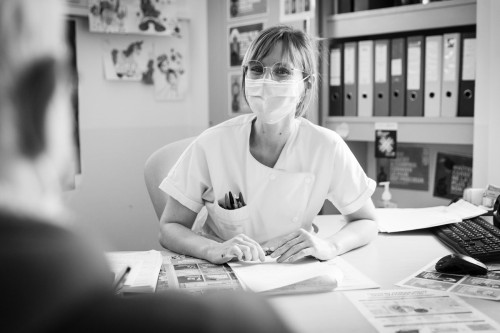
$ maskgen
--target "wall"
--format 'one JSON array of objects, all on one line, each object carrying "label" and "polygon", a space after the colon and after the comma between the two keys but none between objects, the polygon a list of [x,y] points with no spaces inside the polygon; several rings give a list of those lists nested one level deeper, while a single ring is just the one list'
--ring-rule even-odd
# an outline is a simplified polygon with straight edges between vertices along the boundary
[{"label": "wall", "polygon": [[[68,203],[82,219],[83,223],[103,236],[107,242],[109,250],[146,250],[159,247],[157,239],[158,228],[157,219],[147,193],[143,178],[143,166],[149,155],[161,146],[185,137],[196,135],[208,127],[208,75],[207,0],[186,0],[185,5],[189,20],[189,90],[184,100],[172,102],[158,102],[154,100],[153,88],[139,83],[121,82],[112,82],[104,80],[102,60],[102,50],[103,40],[111,38],[127,38],[123,36],[88,33],[88,21],[83,17],[77,18],[77,64],[79,73],[80,127],[82,167],[83,172],[74,191],[68,193]],[[161,44],[165,37],[146,37]]]}]

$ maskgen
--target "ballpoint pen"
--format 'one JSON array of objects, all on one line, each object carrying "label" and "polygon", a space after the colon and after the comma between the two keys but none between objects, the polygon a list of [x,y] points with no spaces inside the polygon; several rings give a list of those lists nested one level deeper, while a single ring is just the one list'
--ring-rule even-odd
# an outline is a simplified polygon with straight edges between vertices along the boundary
[{"label": "ballpoint pen", "polygon": [[123,270],[118,273],[113,285],[113,291],[114,289],[115,293],[119,293],[119,292],[125,281],[127,276],[131,269],[131,267],[130,266],[126,266]]}]

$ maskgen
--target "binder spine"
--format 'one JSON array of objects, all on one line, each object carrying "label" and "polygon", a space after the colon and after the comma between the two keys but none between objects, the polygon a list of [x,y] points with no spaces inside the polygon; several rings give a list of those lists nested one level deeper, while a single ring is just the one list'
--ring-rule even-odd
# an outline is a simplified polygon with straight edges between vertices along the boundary
[{"label": "binder spine", "polygon": [[367,41],[359,41],[358,46],[358,116],[363,117],[369,117],[373,116],[373,43],[372,39]]},{"label": "binder spine", "polygon": [[443,35],[437,35],[435,36],[427,36],[425,42],[425,82],[424,86],[425,91],[424,104],[424,115],[427,117],[439,117],[441,112],[442,70],[442,66],[443,58],[442,54],[443,46]]},{"label": "binder spine", "polygon": [[442,88],[442,94],[441,117],[457,117],[458,101],[458,90],[460,50],[460,33],[451,33],[449,34],[444,34],[443,39],[443,65]]},{"label": "binder spine", "polygon": [[374,47],[374,116],[389,116],[390,112],[389,95],[390,56],[390,43],[388,39],[383,40],[376,40]]},{"label": "binder spine", "polygon": [[407,79],[406,114],[408,116],[423,116],[423,82],[424,78],[423,74],[424,64],[424,41],[423,36],[412,36],[407,38]]},{"label": "binder spine", "polygon": [[406,47],[405,38],[396,38],[391,41],[391,89],[390,116],[405,116],[405,103],[406,81]]},{"label": "binder spine", "polygon": [[344,116],[357,116],[357,42],[350,42],[344,44]]},{"label": "binder spine", "polygon": [[343,103],[343,49],[342,44],[332,44],[330,50],[330,64],[329,95],[329,116],[344,116]]},{"label": "binder spine", "polygon": [[464,33],[462,36],[462,50],[459,90],[458,117],[474,117],[475,86],[475,78],[476,72],[475,68],[476,60],[476,37],[475,33]]}]

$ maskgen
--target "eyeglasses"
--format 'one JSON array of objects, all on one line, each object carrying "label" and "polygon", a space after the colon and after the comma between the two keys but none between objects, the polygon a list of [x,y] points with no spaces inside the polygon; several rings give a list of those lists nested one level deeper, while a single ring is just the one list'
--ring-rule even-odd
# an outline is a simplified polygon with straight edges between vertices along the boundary
[{"label": "eyeglasses", "polygon": [[[271,79],[275,81],[301,80],[309,77],[309,74],[299,69],[293,67],[291,64],[278,62],[271,66],[264,66],[260,61],[254,60],[250,60],[244,67],[246,76],[251,79],[260,79],[264,77],[266,72],[266,69],[270,69]],[[298,79],[293,75],[297,72],[302,73],[302,77]]]}]

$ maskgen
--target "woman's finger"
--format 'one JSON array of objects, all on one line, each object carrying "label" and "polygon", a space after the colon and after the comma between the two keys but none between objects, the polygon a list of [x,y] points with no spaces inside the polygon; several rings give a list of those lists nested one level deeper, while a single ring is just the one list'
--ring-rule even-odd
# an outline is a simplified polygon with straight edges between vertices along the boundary
[{"label": "woman's finger", "polygon": [[295,254],[289,257],[287,261],[288,262],[290,263],[295,262],[307,256],[311,256],[312,255],[314,251],[312,248],[308,247],[301,250]]},{"label": "woman's finger", "polygon": [[279,263],[287,261],[290,257],[296,254],[302,250],[306,248],[309,248],[309,245],[305,242],[301,242],[292,246],[284,253],[279,257],[278,256],[277,262],[279,262]]},{"label": "woman's finger", "polygon": [[274,251],[271,255],[272,258],[277,258],[281,256],[286,252],[292,247],[304,241],[302,234],[298,234],[296,237],[291,239],[287,242],[283,244]]},{"label": "woman's finger", "polygon": [[239,242],[248,246],[252,249],[252,253],[254,254],[252,260],[256,260],[265,261],[265,253],[260,244],[251,238],[244,234],[242,234],[237,237],[236,237],[238,241]]}]

